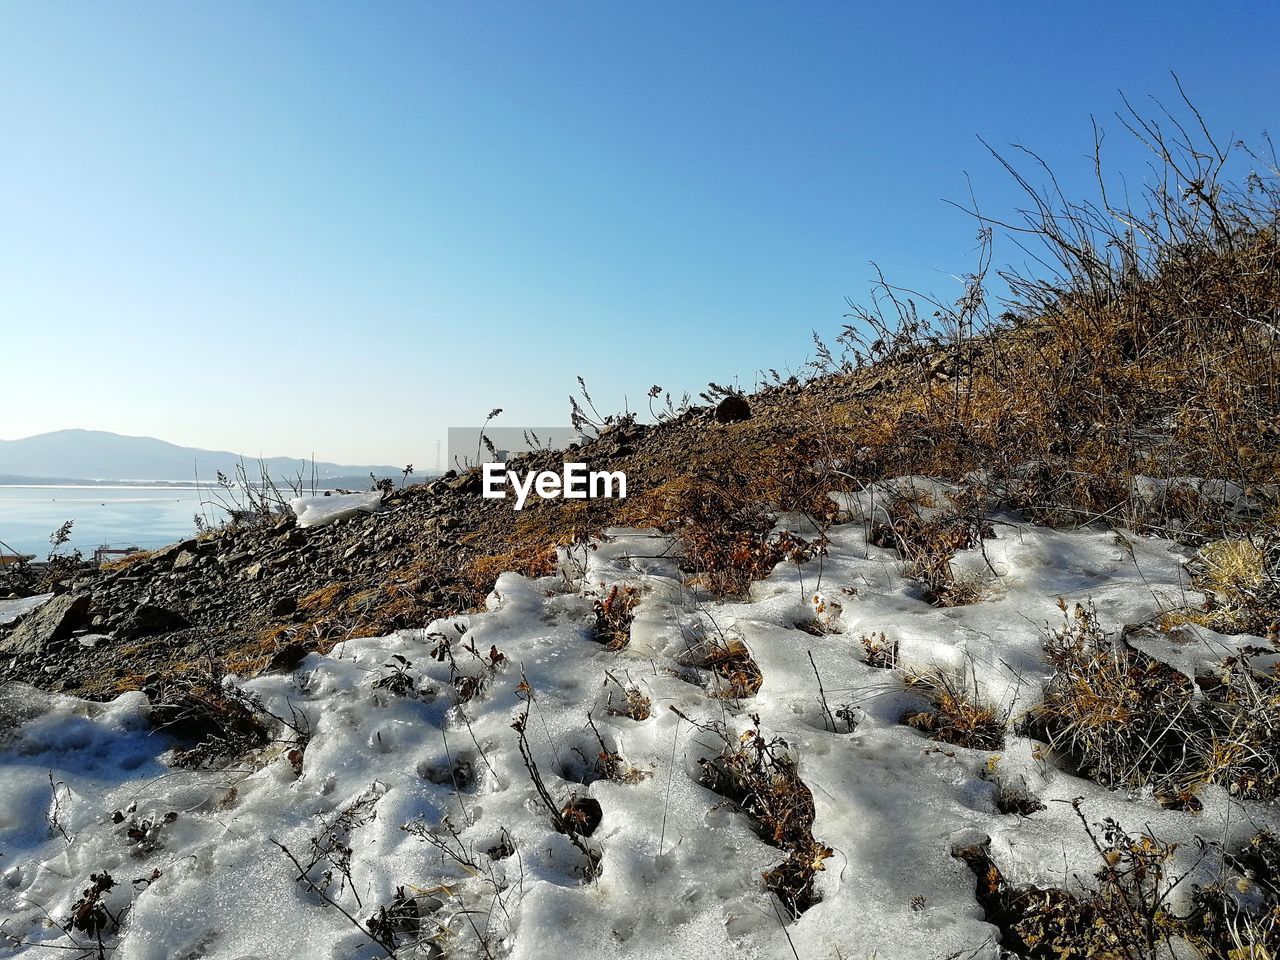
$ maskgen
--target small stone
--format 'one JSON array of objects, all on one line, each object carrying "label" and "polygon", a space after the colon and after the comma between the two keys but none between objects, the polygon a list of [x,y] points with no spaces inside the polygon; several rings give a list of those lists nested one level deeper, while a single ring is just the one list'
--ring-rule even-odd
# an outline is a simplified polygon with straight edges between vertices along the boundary
[{"label": "small stone", "polygon": [[266,672],[281,671],[292,672],[308,654],[308,650],[303,645],[296,643],[290,643],[275,652],[265,669]]},{"label": "small stone", "polygon": [[120,630],[121,634],[128,638],[133,638],[175,631],[190,626],[189,622],[180,613],[152,603],[144,603],[139,606],[127,617]]}]

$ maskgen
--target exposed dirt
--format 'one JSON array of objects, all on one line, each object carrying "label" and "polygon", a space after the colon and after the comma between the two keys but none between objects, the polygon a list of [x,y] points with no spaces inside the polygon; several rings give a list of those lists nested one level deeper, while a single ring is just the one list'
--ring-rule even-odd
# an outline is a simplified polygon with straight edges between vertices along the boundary
[{"label": "exposed dirt", "polygon": [[[465,610],[482,602],[498,573],[508,569],[546,573],[552,545],[578,541],[612,523],[623,522],[636,496],[681,476],[711,476],[730,465],[782,456],[812,435],[814,423],[856,426],[866,409],[859,399],[894,385],[897,374],[880,369],[798,383],[782,383],[735,403],[732,422],[720,422],[713,407],[694,407],[672,421],[651,426],[625,423],[577,449],[523,455],[507,465],[518,470],[558,469],[566,461],[626,472],[629,500],[529,500],[522,511],[513,510],[514,499],[485,500],[476,474],[417,484],[390,494],[381,513],[357,516],[322,528],[300,529],[290,516],[272,524],[231,526],[104,570],[86,569],[57,588],[90,599],[77,630],[29,650],[0,652],[0,682],[9,678],[86,697],[106,698],[163,677],[228,669],[243,673],[290,665],[311,649],[326,650],[351,635],[375,635]],[[0,629],[0,651],[7,633]]]}]

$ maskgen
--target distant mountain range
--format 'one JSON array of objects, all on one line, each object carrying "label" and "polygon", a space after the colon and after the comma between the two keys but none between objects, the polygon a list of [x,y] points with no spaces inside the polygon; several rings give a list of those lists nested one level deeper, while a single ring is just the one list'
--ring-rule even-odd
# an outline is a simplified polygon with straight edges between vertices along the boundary
[{"label": "distant mountain range", "polygon": [[259,478],[259,466],[280,483],[301,473],[308,482],[313,473],[322,486],[355,486],[357,482],[368,484],[368,474],[399,479],[402,468],[385,465],[347,465],[285,457],[256,458],[229,452],[180,446],[153,438],[125,436],[103,431],[67,429],[10,441],[0,440],[0,484],[127,482],[132,483],[183,482],[213,483],[219,471],[234,479],[237,467],[242,461],[251,479]]}]

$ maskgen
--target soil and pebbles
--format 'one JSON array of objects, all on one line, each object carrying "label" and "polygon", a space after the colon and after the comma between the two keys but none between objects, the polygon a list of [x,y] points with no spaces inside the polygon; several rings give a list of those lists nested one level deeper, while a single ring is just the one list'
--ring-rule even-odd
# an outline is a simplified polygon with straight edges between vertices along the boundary
[{"label": "soil and pebbles", "polygon": [[[52,587],[58,595],[42,609],[0,629],[0,682],[13,678],[47,689],[100,699],[181,673],[227,669],[249,672],[290,665],[310,649],[325,649],[351,635],[377,635],[479,605],[498,571],[476,562],[499,557],[543,530],[564,534],[563,520],[548,512],[571,509],[583,533],[606,526],[624,503],[617,500],[531,501],[521,513],[512,510],[513,500],[484,500],[479,475],[469,472],[390,492],[379,513],[362,514],[320,528],[300,529],[291,515],[263,523],[231,525],[113,567],[82,569]],[[735,396],[717,406],[694,407],[668,422],[647,426],[626,421],[577,449],[527,454],[508,463],[511,470],[559,469],[563,461],[584,462],[591,469],[625,470],[631,497],[692,469],[711,469],[718,459],[783,445],[822,412],[888,385],[881,377],[828,377],[803,385],[781,383],[747,398]]]}]

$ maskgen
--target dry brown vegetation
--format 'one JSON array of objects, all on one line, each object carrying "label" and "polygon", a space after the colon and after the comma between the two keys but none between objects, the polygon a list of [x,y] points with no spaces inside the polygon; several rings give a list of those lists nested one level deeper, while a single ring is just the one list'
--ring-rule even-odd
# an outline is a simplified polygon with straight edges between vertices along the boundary
[{"label": "dry brown vegetation", "polygon": [[127,569],[142,561],[155,557],[156,551],[137,550],[120,557],[103,562],[99,568],[107,572]]},{"label": "dry brown vegetation", "polygon": [[255,704],[236,689],[225,687],[214,679],[206,677],[201,679],[182,679],[148,691],[153,701],[151,717],[156,727],[188,744],[178,751],[173,761],[176,766],[196,768],[213,766],[241,757],[269,742],[270,730],[265,714],[255,708]]},{"label": "dry brown vegetation", "polygon": [[634,618],[634,609],[641,598],[638,590],[632,587],[621,588],[614,584],[604,598],[595,600],[593,604],[595,619],[593,626],[593,638],[612,650],[620,650],[630,642],[631,625]]},{"label": "dry brown vegetation", "polygon": [[755,726],[734,739],[723,726],[695,724],[700,729],[713,734],[725,743],[721,754],[701,760],[701,784],[734,802],[750,817],[762,839],[785,852],[785,859],[762,875],[767,888],[776,895],[793,919],[820,900],[814,885],[816,875],[834,852],[815,838],[811,830],[816,814],[812,794],[798,775],[796,763],[784,743],[777,738],[765,739],[759,731],[759,717],[751,716]]},{"label": "dry brown vegetation", "polygon": [[704,638],[688,647],[676,660],[681,666],[697,668],[710,674],[709,693],[716,698],[738,700],[754,696],[762,684],[764,677],[758,665],[744,642],[738,637],[719,636]]},{"label": "dry brown vegetation", "polygon": [[864,649],[865,661],[869,666],[879,669],[896,669],[898,658],[898,644],[896,640],[892,641],[887,640],[885,632],[881,631],[878,635],[874,634],[863,634],[860,638],[860,642]]},{"label": "dry brown vegetation", "polygon": [[823,549],[821,538],[809,542],[788,532],[774,532],[775,512],[781,503],[767,492],[786,500],[776,482],[762,488],[740,465],[716,476],[696,475],[680,476],[632,499],[622,514],[623,523],[656,529],[679,537],[683,547],[680,561],[692,584],[703,587],[718,597],[744,597],[753,581],[765,578],[784,558],[801,563]]},{"label": "dry brown vegetation", "polygon": [[905,576],[922,584],[923,599],[941,606],[957,606],[974,602],[980,598],[980,591],[974,584],[956,577],[950,564],[957,551],[980,545],[983,539],[994,536],[994,529],[981,516],[979,496],[971,487],[954,494],[947,508],[927,507],[932,515],[926,516],[918,499],[897,495],[873,517],[868,541],[875,545],[896,550],[905,563]]},{"label": "dry brown vegetation", "polygon": [[[1215,140],[1188,103],[1181,124],[1171,112],[1157,123],[1133,112],[1120,119],[1152,152],[1151,188],[1132,204],[1118,205],[1099,149],[1097,198],[1075,202],[1059,192],[1052,175],[1031,155],[1032,177],[999,156],[1029,199],[1019,223],[999,224],[976,213],[982,251],[959,299],[947,303],[904,291],[881,279],[869,306],[856,306],[834,349],[818,342],[817,377],[807,385],[764,377],[748,420],[692,429],[687,415],[664,419],[657,431],[672,432],[673,446],[641,443],[610,463],[632,477],[632,499],[591,512],[595,524],[617,522],[659,528],[682,538],[687,573],[718,595],[737,596],[798,547],[773,540],[771,518],[784,509],[808,514],[820,529],[834,517],[827,490],[855,490],[889,477],[917,474],[964,483],[979,505],[1013,508],[1036,521],[1070,525],[1099,520],[1200,542],[1275,528],[1280,450],[1280,192],[1274,160]],[[948,566],[955,551],[979,545],[988,532],[972,525],[979,512],[960,505],[939,521],[905,501],[877,521],[879,539],[896,549],[929,598],[946,605],[976,600],[974,585],[957,582]],[[1255,507],[1241,512],[1211,490],[1169,482],[1153,497],[1138,479],[1170,481],[1189,476],[1236,484]],[[1011,234],[1036,265],[1034,274],[992,268],[996,233]],[[548,526],[563,537],[586,516],[554,516]],[[612,418],[611,431],[628,430],[626,418]]]},{"label": "dry brown vegetation", "polygon": [[624,684],[611,673],[606,671],[606,685],[608,692],[605,708],[606,713],[613,716],[624,716],[637,721],[647,720],[652,714],[652,700],[633,683]]},{"label": "dry brown vegetation", "polygon": [[1028,729],[1097,782],[1116,787],[1148,787],[1167,805],[1196,807],[1195,790],[1206,784],[1220,784],[1242,799],[1270,800],[1280,794],[1280,673],[1253,663],[1255,651],[1248,650],[1223,662],[1218,673],[1193,680],[1173,668],[1105,635],[1090,608],[1077,604],[1069,612],[1063,603],[1064,623],[1048,640],[1045,653],[1055,672],[1041,702],[1029,715]]},{"label": "dry brown vegetation", "polygon": [[1227,538],[1210,542],[1200,550],[1193,565],[1193,584],[1208,595],[1204,605],[1198,610],[1171,612],[1163,621],[1167,628],[1186,623],[1196,623],[1224,633],[1249,633],[1264,635],[1274,643],[1280,643],[1280,530],[1253,538]]},{"label": "dry brown vegetation", "polygon": [[[1130,835],[1111,819],[1090,827],[1077,800],[1076,811],[1099,857],[1092,885],[1078,890],[1012,885],[983,845],[956,850],[954,855],[968,864],[977,879],[976,893],[989,921],[1000,929],[1002,947],[1027,960],[1168,960],[1176,956],[1197,955],[1208,960],[1270,960],[1280,948],[1280,845],[1268,831],[1259,832],[1241,851],[1223,856],[1223,882],[1191,890],[1192,909],[1184,914],[1172,907],[1172,895],[1187,877],[1173,872],[1170,861],[1177,847],[1160,841],[1148,831]],[[1248,907],[1223,889],[1229,883],[1238,893],[1251,889],[1257,894]]]},{"label": "dry brown vegetation", "polygon": [[910,711],[902,717],[902,722],[926,733],[934,740],[962,747],[983,750],[997,750],[1004,746],[1007,717],[991,704],[984,702],[965,679],[939,672],[923,675],[912,675],[905,678],[908,687],[924,694],[930,700],[930,710]]}]

